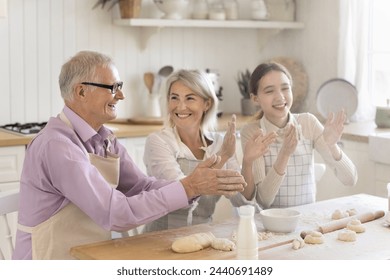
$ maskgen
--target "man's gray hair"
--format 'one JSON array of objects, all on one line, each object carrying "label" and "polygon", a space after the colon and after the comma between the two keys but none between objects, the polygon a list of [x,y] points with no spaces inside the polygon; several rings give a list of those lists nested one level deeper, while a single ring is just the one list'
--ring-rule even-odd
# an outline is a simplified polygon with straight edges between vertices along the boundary
[{"label": "man's gray hair", "polygon": [[98,79],[96,72],[96,67],[101,67],[105,68],[110,66],[114,64],[112,59],[108,56],[97,52],[91,51],[79,51],[76,55],[72,57],[62,66],[61,71],[59,77],[59,84],[62,98],[69,101],[72,100],[73,95],[72,94],[74,89],[76,85],[82,82],[92,82]]}]

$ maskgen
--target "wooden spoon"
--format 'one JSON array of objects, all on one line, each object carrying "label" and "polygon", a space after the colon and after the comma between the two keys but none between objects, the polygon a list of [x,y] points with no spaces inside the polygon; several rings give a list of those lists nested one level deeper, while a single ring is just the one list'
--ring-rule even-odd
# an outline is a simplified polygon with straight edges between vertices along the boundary
[{"label": "wooden spoon", "polygon": [[144,75],[144,81],[146,86],[149,91],[150,94],[152,94],[152,92],[154,81],[154,74],[150,72],[146,72]]}]

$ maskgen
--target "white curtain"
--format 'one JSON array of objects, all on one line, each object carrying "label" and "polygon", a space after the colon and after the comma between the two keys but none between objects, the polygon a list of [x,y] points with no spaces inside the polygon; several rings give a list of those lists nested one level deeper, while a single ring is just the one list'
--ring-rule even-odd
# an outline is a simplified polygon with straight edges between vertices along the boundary
[{"label": "white curtain", "polygon": [[3,18],[7,17],[7,0],[0,0],[0,18]]},{"label": "white curtain", "polygon": [[368,85],[368,73],[369,69],[368,59],[368,55],[370,8],[370,0],[340,0],[340,21],[339,40],[338,63],[338,76],[350,82],[357,87],[358,95],[358,107],[356,113],[352,116],[351,121],[360,121],[373,120],[375,117],[375,107],[372,103]]}]

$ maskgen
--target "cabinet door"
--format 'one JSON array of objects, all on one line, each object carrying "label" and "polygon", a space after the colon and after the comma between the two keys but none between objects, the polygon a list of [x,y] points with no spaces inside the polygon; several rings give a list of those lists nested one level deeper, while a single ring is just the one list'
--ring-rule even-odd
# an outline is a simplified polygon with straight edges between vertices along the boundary
[{"label": "cabinet door", "polygon": [[143,160],[144,150],[145,145],[146,137],[133,137],[131,138],[120,138],[119,141],[121,143],[126,147],[127,151],[130,156],[141,170],[145,173],[146,173],[146,169]]},{"label": "cabinet door", "polygon": [[[0,217],[0,246],[3,250],[4,255],[5,259],[11,259],[11,256],[13,254],[9,251],[9,247],[5,245],[8,243],[7,237],[9,233],[10,233],[13,246],[15,245],[15,240],[17,225],[17,212],[15,212],[7,214],[5,218],[1,216]],[[9,190],[14,189],[19,189],[19,182],[13,182],[11,183],[0,183],[0,192]]]},{"label": "cabinet door", "polygon": [[11,146],[9,147],[0,147],[0,183],[8,182],[19,181],[25,154],[25,146]]},{"label": "cabinet door", "polygon": [[[327,167],[326,171],[320,182],[317,183],[317,200],[321,200],[355,194],[362,193],[373,194],[375,196],[376,192],[374,184],[375,180],[375,165],[369,158],[368,144],[367,143],[345,140],[341,140],[340,146],[345,154],[346,154],[355,165],[357,170],[358,176],[357,184],[353,187],[344,186],[336,177],[331,170]],[[315,162],[323,162],[321,157],[315,152]]]}]

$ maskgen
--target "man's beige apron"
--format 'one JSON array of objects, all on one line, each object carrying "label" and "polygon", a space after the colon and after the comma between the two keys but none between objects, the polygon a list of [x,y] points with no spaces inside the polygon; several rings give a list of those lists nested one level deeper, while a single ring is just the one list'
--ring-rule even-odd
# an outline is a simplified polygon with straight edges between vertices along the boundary
[{"label": "man's beige apron", "polygon": [[[58,260],[73,259],[69,252],[71,247],[83,244],[108,240],[111,238],[111,232],[104,229],[98,225],[88,216],[75,205],[70,203],[47,220],[34,227],[29,227],[18,224],[18,229],[31,234],[32,244],[32,259],[56,259]],[[110,185],[114,188],[118,187],[119,177],[120,158],[116,155],[109,152],[110,145],[107,145],[106,151],[107,157],[103,157],[93,154],[87,152],[85,148],[81,145],[89,159],[91,164],[95,166]],[[72,127],[69,121],[62,112],[59,117],[69,126]]]}]

